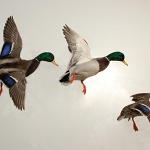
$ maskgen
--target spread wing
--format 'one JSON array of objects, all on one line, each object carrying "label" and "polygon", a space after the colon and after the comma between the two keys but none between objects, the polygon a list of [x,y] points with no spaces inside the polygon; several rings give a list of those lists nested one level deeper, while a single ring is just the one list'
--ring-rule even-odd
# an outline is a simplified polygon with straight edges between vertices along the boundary
[{"label": "spread wing", "polygon": [[132,101],[136,101],[135,102],[139,101],[143,100],[141,101],[145,100],[143,101],[149,101],[150,95],[150,93],[140,93],[132,95],[131,94],[132,100]]},{"label": "spread wing", "polygon": [[11,73],[10,76],[14,77],[17,81],[16,82],[10,89],[9,87],[9,91],[10,97],[11,97],[13,101],[15,106],[19,109],[21,109],[19,110],[25,109],[25,95],[26,85],[25,72],[13,72],[15,73]]},{"label": "spread wing", "polygon": [[87,43],[83,38],[70,28],[66,25],[65,27],[64,25],[63,33],[65,36],[66,40],[68,44],[68,48],[71,53],[72,53],[72,57],[69,64],[68,68],[69,68],[77,64],[78,63],[80,63],[88,61],[91,59],[90,50],[90,49]]},{"label": "spread wing", "polygon": [[4,43],[1,54],[3,56],[8,55],[10,52],[10,56],[13,57],[20,57],[20,53],[22,48],[22,40],[19,33],[16,25],[14,21],[13,17],[9,17],[7,20],[7,21],[5,25],[3,33],[4,39]]}]

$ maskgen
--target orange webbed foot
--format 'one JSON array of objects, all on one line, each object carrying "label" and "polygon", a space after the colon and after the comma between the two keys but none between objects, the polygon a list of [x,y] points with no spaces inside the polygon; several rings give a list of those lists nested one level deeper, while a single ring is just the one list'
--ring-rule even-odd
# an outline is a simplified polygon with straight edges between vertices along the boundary
[{"label": "orange webbed foot", "polygon": [[86,87],[84,83],[83,82],[82,80],[81,82],[83,86],[83,91],[82,91],[85,95],[86,93]]},{"label": "orange webbed foot", "polygon": [[138,131],[137,125],[136,124],[134,120],[134,118],[132,118],[133,124],[133,130],[134,128],[135,132]]},{"label": "orange webbed foot", "polygon": [[2,87],[3,83],[1,81],[0,84],[0,96],[2,94],[3,88]]},{"label": "orange webbed foot", "polygon": [[75,71],[72,75],[72,77],[70,81],[70,83],[74,83],[72,82],[74,81],[76,77],[76,73]]}]

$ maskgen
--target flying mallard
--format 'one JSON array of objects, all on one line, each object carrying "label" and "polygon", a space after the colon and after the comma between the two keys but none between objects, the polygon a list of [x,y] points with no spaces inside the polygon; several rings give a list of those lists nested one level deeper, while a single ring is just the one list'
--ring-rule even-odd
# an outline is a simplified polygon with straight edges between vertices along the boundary
[{"label": "flying mallard", "polygon": [[67,85],[71,83],[75,80],[80,80],[83,86],[83,92],[85,95],[86,91],[86,87],[84,83],[82,82],[87,78],[96,75],[97,73],[106,69],[109,64],[110,61],[122,61],[126,66],[127,64],[124,59],[124,54],[120,52],[114,52],[110,54],[105,57],[96,58],[92,58],[90,53],[90,49],[87,43],[83,38],[70,28],[66,25],[65,27],[64,25],[63,33],[65,36],[66,40],[68,44],[68,48],[71,53],[72,53],[72,57],[69,63],[67,70],[60,80],[59,80],[62,84]]},{"label": "flying mallard", "polygon": [[138,129],[134,120],[134,117],[141,116],[146,116],[150,122],[150,103],[149,99],[150,97],[150,93],[140,93],[138,94],[133,95],[130,97],[134,97],[132,99],[132,101],[135,101],[135,103],[125,106],[122,110],[119,117],[117,119],[119,122],[121,119],[128,118],[129,121],[131,117],[133,122],[133,127],[135,131],[138,131]]},{"label": "flying mallard", "polygon": [[[52,53],[48,52],[44,52],[38,55],[38,56],[31,60],[24,60],[20,58],[20,54],[22,47],[22,40],[19,33],[16,25],[14,21],[13,17],[9,17],[5,25],[3,33],[4,38],[4,42],[0,56],[0,79],[9,89],[9,93],[16,107],[21,110],[24,109],[25,109],[25,99],[26,81],[26,77],[33,73],[38,67],[41,61],[44,61],[51,62],[56,65],[58,66],[54,60],[54,56]],[[1,88],[0,93],[2,92],[2,82],[1,84]]]}]

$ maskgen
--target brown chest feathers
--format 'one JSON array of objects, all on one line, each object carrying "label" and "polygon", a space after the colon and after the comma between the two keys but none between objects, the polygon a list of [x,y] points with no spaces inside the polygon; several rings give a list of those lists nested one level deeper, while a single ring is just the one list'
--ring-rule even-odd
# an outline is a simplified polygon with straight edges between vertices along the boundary
[{"label": "brown chest feathers", "polygon": [[103,58],[96,58],[96,59],[99,64],[99,72],[104,70],[108,67],[109,63],[109,60],[105,57],[101,57]]}]

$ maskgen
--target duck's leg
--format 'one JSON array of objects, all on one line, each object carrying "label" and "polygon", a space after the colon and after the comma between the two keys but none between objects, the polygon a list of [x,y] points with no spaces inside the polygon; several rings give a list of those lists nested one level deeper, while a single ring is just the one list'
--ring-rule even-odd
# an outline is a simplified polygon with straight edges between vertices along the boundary
[{"label": "duck's leg", "polygon": [[133,123],[133,127],[135,131],[138,131],[138,129],[134,120],[134,118],[132,118]]},{"label": "duck's leg", "polygon": [[3,90],[2,86],[3,84],[4,83],[0,82],[0,96]]},{"label": "duck's leg", "polygon": [[82,80],[81,81],[81,82],[83,86],[83,91],[82,91],[85,95],[86,93],[86,87]]},{"label": "duck's leg", "polygon": [[72,75],[72,77],[70,81],[70,83],[74,83],[72,82],[74,81],[76,77],[76,73],[75,71]]},{"label": "duck's leg", "polygon": [[128,118],[128,120],[129,122],[131,118]]}]

